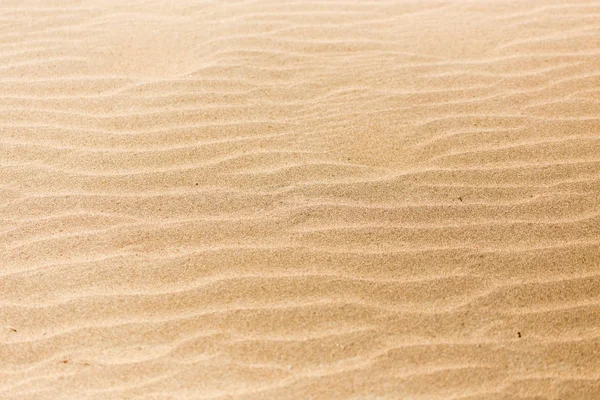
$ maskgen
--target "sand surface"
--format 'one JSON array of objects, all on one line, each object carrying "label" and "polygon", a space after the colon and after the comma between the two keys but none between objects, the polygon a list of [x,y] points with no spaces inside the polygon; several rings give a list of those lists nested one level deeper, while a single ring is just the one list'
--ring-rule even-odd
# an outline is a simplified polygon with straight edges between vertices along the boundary
[{"label": "sand surface", "polygon": [[0,399],[600,399],[600,5],[598,1],[216,1],[3,1],[0,7]]}]

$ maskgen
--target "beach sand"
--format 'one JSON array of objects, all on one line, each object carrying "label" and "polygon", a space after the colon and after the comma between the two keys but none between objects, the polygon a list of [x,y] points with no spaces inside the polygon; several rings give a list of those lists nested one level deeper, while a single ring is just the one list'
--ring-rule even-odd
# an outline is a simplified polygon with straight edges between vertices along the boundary
[{"label": "beach sand", "polygon": [[0,8],[0,399],[600,399],[600,4],[596,1],[260,1],[4,1]]}]

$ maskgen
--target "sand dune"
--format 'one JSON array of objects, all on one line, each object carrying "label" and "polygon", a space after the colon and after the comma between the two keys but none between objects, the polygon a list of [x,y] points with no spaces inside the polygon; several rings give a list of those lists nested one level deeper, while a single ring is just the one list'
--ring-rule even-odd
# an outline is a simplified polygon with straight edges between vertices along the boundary
[{"label": "sand dune", "polygon": [[596,1],[240,1],[5,1],[0,4],[0,329],[0,399],[599,399],[600,393],[600,3]]}]

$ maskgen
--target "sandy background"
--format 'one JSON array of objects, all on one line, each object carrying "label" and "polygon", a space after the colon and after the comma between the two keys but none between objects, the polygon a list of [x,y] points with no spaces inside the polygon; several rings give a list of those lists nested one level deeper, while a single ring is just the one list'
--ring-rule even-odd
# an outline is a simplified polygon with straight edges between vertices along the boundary
[{"label": "sandy background", "polygon": [[0,399],[600,399],[600,3],[592,1],[151,1],[4,1],[0,6]]}]

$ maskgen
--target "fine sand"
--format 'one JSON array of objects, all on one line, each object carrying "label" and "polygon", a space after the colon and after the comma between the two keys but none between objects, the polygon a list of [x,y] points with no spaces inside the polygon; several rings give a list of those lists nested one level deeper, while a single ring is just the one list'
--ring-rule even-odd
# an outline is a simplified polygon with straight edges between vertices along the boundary
[{"label": "fine sand", "polygon": [[580,0],[554,1],[332,1],[43,1],[3,0],[0,11],[0,399],[600,399],[600,2]]}]

